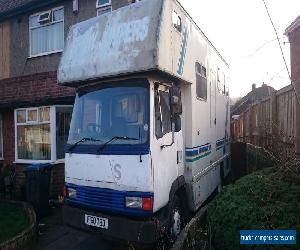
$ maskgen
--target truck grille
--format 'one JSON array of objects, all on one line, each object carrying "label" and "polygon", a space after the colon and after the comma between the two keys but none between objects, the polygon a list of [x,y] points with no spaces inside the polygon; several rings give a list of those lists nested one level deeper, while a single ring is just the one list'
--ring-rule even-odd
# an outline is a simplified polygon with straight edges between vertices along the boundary
[{"label": "truck grille", "polygon": [[97,211],[101,211],[114,213],[118,214],[140,216],[151,215],[153,212],[147,212],[140,209],[125,208],[125,196],[144,197],[153,197],[153,193],[147,192],[136,192],[120,191],[109,189],[100,188],[84,186],[80,186],[72,184],[66,184],[66,187],[76,189],[77,193],[76,198],[67,198],[67,204],[80,207],[92,209]]}]

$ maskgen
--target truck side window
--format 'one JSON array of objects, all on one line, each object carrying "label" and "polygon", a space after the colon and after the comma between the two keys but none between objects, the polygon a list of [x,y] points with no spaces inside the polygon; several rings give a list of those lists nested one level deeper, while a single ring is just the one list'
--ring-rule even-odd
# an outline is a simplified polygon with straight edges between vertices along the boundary
[{"label": "truck side window", "polygon": [[155,96],[155,134],[157,138],[161,138],[164,135],[170,132],[171,132],[172,128],[171,121],[171,111],[169,97],[169,93],[164,91],[156,91]]},{"label": "truck side window", "polygon": [[172,16],[172,20],[174,28],[179,32],[183,31],[182,30],[182,22],[180,16],[174,11],[173,10]]},{"label": "truck side window", "polygon": [[196,91],[197,97],[203,100],[207,100],[207,72],[205,67],[198,62],[197,61],[195,66],[196,76]]},{"label": "truck side window", "polygon": [[160,91],[160,101],[162,116],[162,123],[163,135],[164,135],[172,131],[171,118],[171,111],[170,104],[169,93],[168,92]]}]

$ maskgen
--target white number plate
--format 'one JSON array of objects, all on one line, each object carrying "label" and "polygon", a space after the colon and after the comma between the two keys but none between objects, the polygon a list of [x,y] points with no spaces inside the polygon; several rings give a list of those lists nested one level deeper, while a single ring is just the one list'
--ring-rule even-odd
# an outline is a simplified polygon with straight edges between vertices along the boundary
[{"label": "white number plate", "polygon": [[108,229],[108,220],[107,218],[103,218],[91,215],[85,215],[85,224],[91,226],[97,227],[99,228]]}]

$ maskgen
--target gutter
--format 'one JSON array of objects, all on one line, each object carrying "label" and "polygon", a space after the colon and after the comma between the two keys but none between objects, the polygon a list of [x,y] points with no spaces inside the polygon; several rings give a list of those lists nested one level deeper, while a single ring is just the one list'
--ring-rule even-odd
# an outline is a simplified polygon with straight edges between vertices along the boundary
[{"label": "gutter", "polygon": [[0,21],[14,17],[39,8],[50,5],[55,3],[62,2],[62,0],[42,0],[44,1],[38,0],[36,0],[29,3],[10,10],[1,14],[0,15]]}]

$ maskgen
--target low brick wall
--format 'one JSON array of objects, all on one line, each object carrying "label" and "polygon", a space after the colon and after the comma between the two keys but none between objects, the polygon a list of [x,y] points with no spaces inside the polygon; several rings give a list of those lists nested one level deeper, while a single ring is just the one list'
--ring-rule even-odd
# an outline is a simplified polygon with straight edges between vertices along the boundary
[{"label": "low brick wall", "polygon": [[[50,197],[55,198],[55,199],[63,194],[64,178],[64,163],[61,163],[53,165],[51,173],[50,186]],[[26,181],[25,168],[30,165],[22,164],[16,164],[16,168],[15,187],[16,197],[20,199],[25,200],[26,198]]]},{"label": "low brick wall", "polygon": [[[22,202],[13,201],[9,201],[9,203],[12,203],[18,206],[23,206],[28,215],[29,219],[29,226],[22,232],[17,235],[13,238],[1,244],[0,245],[0,249],[3,250],[29,250],[34,249],[35,245],[36,245],[37,227],[36,217],[35,213],[33,209],[29,204]],[[0,202],[8,202],[6,201],[1,201],[0,199]]]}]

